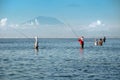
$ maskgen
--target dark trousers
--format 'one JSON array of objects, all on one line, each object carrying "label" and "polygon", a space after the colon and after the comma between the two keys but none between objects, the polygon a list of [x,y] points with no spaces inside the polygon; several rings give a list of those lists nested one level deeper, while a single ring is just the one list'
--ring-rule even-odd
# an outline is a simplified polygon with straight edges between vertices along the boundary
[{"label": "dark trousers", "polygon": [[81,43],[81,48],[84,48],[84,41],[82,45]]}]

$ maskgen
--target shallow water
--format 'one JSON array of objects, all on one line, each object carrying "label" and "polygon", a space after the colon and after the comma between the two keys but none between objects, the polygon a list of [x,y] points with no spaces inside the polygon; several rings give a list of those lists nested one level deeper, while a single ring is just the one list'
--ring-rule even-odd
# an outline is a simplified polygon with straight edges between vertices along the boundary
[{"label": "shallow water", "polygon": [[85,48],[80,50],[80,46],[76,39],[39,39],[39,49],[38,51],[33,48],[34,44],[34,39],[0,39],[0,80],[120,80],[120,39],[107,39],[107,41],[102,45],[104,46],[94,46],[94,39],[90,38],[86,38],[88,39],[85,39]]}]

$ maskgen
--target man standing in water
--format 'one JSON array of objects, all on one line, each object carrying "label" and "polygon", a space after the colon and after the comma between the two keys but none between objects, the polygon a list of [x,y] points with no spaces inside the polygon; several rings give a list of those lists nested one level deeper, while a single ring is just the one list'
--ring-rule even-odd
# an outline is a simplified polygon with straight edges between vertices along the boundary
[{"label": "man standing in water", "polygon": [[37,49],[38,49],[38,40],[37,39],[39,38],[35,37],[35,41],[34,48]]},{"label": "man standing in water", "polygon": [[104,35],[103,42],[107,41],[106,40],[106,37]]},{"label": "man standing in water", "polygon": [[103,41],[100,37],[100,39],[98,43],[100,47],[101,45],[102,47]]},{"label": "man standing in water", "polygon": [[98,40],[96,38],[95,41],[94,45],[97,46],[98,44]]},{"label": "man standing in water", "polygon": [[82,35],[82,37],[78,39],[78,40],[80,44],[82,49],[84,48],[84,37]]}]

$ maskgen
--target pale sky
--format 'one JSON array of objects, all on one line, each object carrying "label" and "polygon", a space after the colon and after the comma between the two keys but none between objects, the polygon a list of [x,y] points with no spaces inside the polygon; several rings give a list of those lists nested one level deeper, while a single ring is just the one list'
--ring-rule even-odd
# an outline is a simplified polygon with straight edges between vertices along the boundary
[{"label": "pale sky", "polygon": [[[78,36],[93,37],[101,37],[105,36],[110,37],[115,37],[120,38],[120,1],[118,0],[0,0],[0,38],[18,38],[25,37],[25,35],[29,37],[39,36],[41,38],[72,38],[76,37],[73,32],[74,31]],[[39,16],[41,16],[54,18],[58,20],[63,23],[65,24],[63,25],[50,25],[46,23],[45,25],[39,24],[42,22],[37,23],[37,21],[35,22],[39,25],[24,25],[23,27],[22,23],[24,23],[28,21],[33,19]],[[49,23],[49,21],[51,19],[47,19]],[[72,27],[72,31],[71,29]]]}]

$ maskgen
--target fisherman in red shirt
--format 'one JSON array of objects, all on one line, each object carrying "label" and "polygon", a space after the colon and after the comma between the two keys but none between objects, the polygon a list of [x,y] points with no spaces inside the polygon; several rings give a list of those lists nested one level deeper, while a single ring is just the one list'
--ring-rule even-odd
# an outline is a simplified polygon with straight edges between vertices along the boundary
[{"label": "fisherman in red shirt", "polygon": [[79,41],[79,42],[81,46],[81,48],[84,48],[84,37],[83,36],[77,40]]}]

